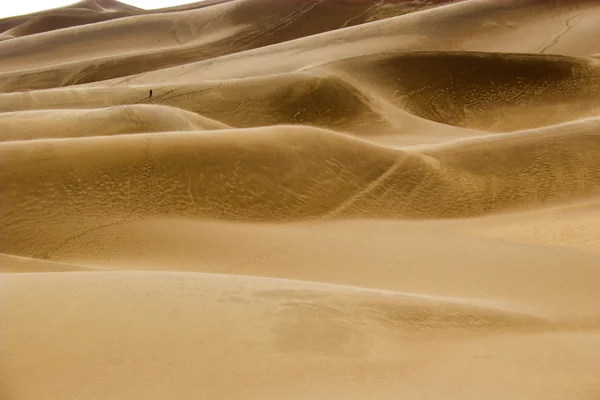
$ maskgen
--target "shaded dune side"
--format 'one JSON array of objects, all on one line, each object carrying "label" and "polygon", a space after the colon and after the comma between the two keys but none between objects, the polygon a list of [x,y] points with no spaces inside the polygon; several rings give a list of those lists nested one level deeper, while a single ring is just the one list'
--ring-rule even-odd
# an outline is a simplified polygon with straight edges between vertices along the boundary
[{"label": "shaded dune side", "polygon": [[417,116],[445,124],[495,132],[503,132],[534,128],[600,115],[600,63],[592,59],[557,56],[468,52],[416,52],[357,57],[329,64],[329,68],[343,71],[344,75],[371,85],[378,94]]},{"label": "shaded dune side", "polygon": [[[4,72],[25,70],[56,65],[83,60],[86,67],[95,66],[100,58],[121,56],[126,57],[141,51],[154,51],[161,52],[165,49],[174,46],[180,46],[185,42],[197,39],[210,42],[215,34],[218,40],[220,35],[229,36],[230,30],[240,29],[221,21],[229,6],[226,4],[197,10],[175,13],[140,15],[44,33],[0,42],[0,51],[4,54],[0,69]],[[123,35],[127,35],[127,40],[123,40]],[[219,32],[224,29],[224,33]]]},{"label": "shaded dune side", "polygon": [[[369,1],[350,2],[339,0],[295,0],[282,2],[275,0],[239,0],[201,9],[150,15],[140,15],[101,24],[93,24],[72,29],[52,32],[33,38],[26,37],[0,43],[0,50],[5,56],[0,66],[3,91],[31,90],[94,82],[213,58],[288,41],[367,22],[370,9],[385,5],[386,1],[374,5]],[[131,38],[127,47],[122,46],[121,35],[125,30]],[[103,47],[94,46],[99,35],[103,35]],[[50,55],[48,50],[61,48]],[[78,54],[78,60],[73,57],[74,53]],[[248,18],[256,15],[260,18]]]},{"label": "shaded dune side", "polygon": [[360,133],[364,135],[375,135],[389,132],[391,125],[386,116],[374,109],[370,95],[334,76],[317,76],[305,73],[281,75],[210,83],[203,88],[196,88],[192,86],[175,87],[171,90],[159,89],[155,102],[185,109],[239,128],[289,124],[310,125],[317,127]]},{"label": "shaded dune side", "polygon": [[285,73],[295,71],[319,64],[367,54],[407,51],[469,51],[525,53],[540,53],[546,45],[558,36],[564,27],[563,21],[573,17],[582,19],[566,35],[562,35],[558,44],[543,53],[576,56],[585,56],[599,52],[599,41],[587,40],[599,26],[596,22],[600,12],[600,1],[578,1],[575,8],[570,0],[552,1],[525,0],[508,2],[492,0],[478,0],[461,2],[429,10],[324,33],[288,42],[179,66],[102,82],[98,85],[145,84],[158,81],[175,83],[196,80],[217,80]]},{"label": "shaded dune side", "polygon": [[[600,115],[600,63],[594,59],[557,56],[463,52],[414,52],[355,57],[313,67],[300,72],[249,78],[206,82],[201,84],[161,85],[129,87],[78,87],[71,90],[51,90],[4,94],[0,96],[0,111],[54,108],[79,108],[84,98],[87,107],[104,107],[124,104],[147,103],[168,105],[197,113],[235,127],[249,127],[286,124],[303,124],[372,136],[399,132],[404,120],[414,116],[443,124],[494,132],[503,132],[534,128]],[[148,99],[147,91],[152,88],[155,95]]]},{"label": "shaded dune side", "polygon": [[115,19],[138,14],[144,13],[144,10],[120,2],[109,0],[84,0],[68,6],[37,12],[25,15],[0,19],[0,40],[3,38],[13,38],[48,32],[50,31]]},{"label": "shaded dune side", "polygon": [[0,141],[43,139],[94,136],[107,136],[130,133],[172,131],[187,131],[221,129],[229,128],[228,126],[197,114],[173,107],[154,105],[128,105],[109,108],[84,109],[43,110],[4,113],[0,113]]},{"label": "shaded dune side", "polygon": [[[104,10],[98,6],[97,1],[93,0],[83,0],[66,6],[27,14],[4,18],[0,19],[0,33],[4,32],[39,16],[44,16],[53,15],[57,13],[64,13],[86,11],[100,12]],[[113,3],[134,9],[134,7],[115,1]]]},{"label": "shaded dune side", "polygon": [[[376,2],[368,0],[291,0],[284,2],[277,0],[240,0],[239,5],[232,17],[233,21],[237,24],[248,24],[248,15],[255,15],[259,16],[260,25],[257,29],[246,32],[243,36],[234,38],[232,45],[233,52],[238,52],[282,42],[285,42],[343,28],[359,25],[364,23],[422,10],[426,8],[422,1],[392,0],[380,0]],[[432,7],[454,2],[456,0],[438,0],[426,4]]]},{"label": "shaded dune side", "polygon": [[[199,133],[128,135],[105,137],[0,143],[1,161],[2,209],[2,246],[11,254],[27,255],[32,248],[43,259],[75,237],[104,227],[136,221],[151,216],[189,216],[205,218],[229,218],[239,220],[265,220],[278,221],[317,217],[337,207],[339,202],[382,174],[394,160],[395,154],[339,134],[307,128],[281,127]],[[46,232],[43,224],[32,224],[34,216],[45,215],[44,220],[56,227],[49,238],[38,237],[35,231]],[[50,207],[58,207],[49,214]],[[49,248],[42,243],[53,243]]]},{"label": "shaded dune side", "polygon": [[[370,135],[379,135],[390,132],[392,127],[385,114],[373,108],[370,95],[335,77],[322,77],[304,73],[297,73],[264,77],[183,85],[161,85],[127,88],[83,88],[71,90],[51,90],[0,95],[0,111],[77,108],[82,107],[103,107],[127,104],[160,104],[179,108],[196,113],[234,127],[251,127],[287,124],[303,124]],[[148,97],[148,89],[153,89],[153,98]]]},{"label": "shaded dune side", "polygon": [[111,20],[133,15],[130,13],[96,13],[92,11],[84,10],[71,10],[68,12],[57,12],[47,15],[41,15],[33,18],[15,27],[4,32],[0,37],[9,37],[14,38],[37,34],[51,31],[61,29]]},{"label": "shaded dune side", "polygon": [[144,14],[152,14],[196,9],[236,0],[220,0],[206,1],[175,7],[147,10],[141,9],[122,3],[113,1],[85,0],[73,5],[15,17],[11,17],[0,20],[0,40],[13,38],[48,32],[55,30],[84,25],[126,17]]},{"label": "shaded dune side", "polygon": [[[550,201],[588,195],[600,189],[600,131],[598,123],[584,121],[545,135],[544,130],[496,136],[496,140],[465,140],[440,147],[428,147],[420,153],[384,148],[330,131],[299,127],[279,127],[197,133],[120,135],[115,137],[7,142],[0,144],[2,197],[1,221],[2,251],[14,254],[47,258],[71,241],[96,230],[157,216],[184,217],[250,221],[283,221],[359,217],[382,218],[445,218],[474,216],[521,206],[535,206]],[[41,218],[53,227],[50,238],[41,223],[31,224]]]}]

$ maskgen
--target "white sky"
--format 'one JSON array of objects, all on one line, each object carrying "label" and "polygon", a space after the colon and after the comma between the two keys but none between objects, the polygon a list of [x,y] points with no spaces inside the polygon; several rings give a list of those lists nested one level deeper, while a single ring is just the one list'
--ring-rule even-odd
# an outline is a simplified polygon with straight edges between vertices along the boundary
[{"label": "white sky", "polygon": [[[43,10],[60,7],[72,4],[79,0],[0,0],[0,18],[5,18],[11,16],[26,14]],[[145,9],[151,9],[167,7],[196,2],[201,0],[119,0],[117,1]]]}]

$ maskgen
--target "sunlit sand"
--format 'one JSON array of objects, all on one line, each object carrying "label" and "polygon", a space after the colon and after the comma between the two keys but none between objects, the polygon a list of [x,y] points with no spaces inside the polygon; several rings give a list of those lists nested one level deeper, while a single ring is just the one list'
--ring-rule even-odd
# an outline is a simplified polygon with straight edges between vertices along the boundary
[{"label": "sunlit sand", "polygon": [[600,58],[600,1],[475,0],[457,1],[286,0],[208,1],[150,12],[109,0],[86,0],[69,7],[0,20],[0,397],[7,400],[52,399],[473,399],[597,400],[600,395]]}]

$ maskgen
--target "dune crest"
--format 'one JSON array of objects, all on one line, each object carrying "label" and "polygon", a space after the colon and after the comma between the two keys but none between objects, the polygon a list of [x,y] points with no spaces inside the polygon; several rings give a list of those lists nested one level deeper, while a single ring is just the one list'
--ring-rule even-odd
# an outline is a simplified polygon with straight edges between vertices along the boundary
[{"label": "dune crest", "polygon": [[[228,128],[228,126],[200,115],[177,108],[155,105],[135,104],[106,108],[42,110],[16,112],[0,114],[0,129],[5,134],[0,137],[0,141],[10,141],[95,136],[108,136],[121,134],[136,133],[207,130]],[[74,124],[84,126],[83,130],[73,130],[69,128]]]},{"label": "dune crest", "polygon": [[12,400],[47,399],[307,399],[597,400],[600,363],[600,41],[600,2],[589,0],[209,0],[149,11],[114,0],[84,0],[65,7],[0,20],[0,397]]}]

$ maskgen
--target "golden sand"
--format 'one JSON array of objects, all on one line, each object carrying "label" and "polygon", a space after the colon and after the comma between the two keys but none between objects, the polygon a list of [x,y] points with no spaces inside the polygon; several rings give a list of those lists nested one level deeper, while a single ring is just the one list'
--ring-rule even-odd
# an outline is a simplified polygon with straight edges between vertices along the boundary
[{"label": "golden sand", "polygon": [[70,6],[0,21],[0,399],[125,399],[482,399],[597,400],[600,395],[600,50],[600,2],[567,0],[372,1],[368,0],[250,0],[208,1],[149,12],[110,0],[86,0]]}]

